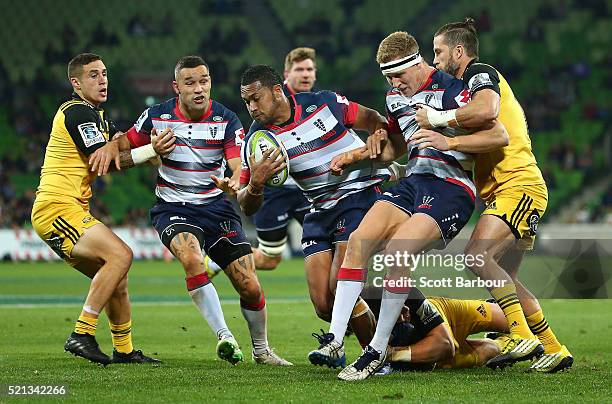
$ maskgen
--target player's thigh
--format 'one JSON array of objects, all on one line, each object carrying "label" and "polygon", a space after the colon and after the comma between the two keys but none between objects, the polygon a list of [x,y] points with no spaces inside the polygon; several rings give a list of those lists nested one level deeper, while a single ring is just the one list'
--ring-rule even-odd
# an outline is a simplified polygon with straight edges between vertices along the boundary
[{"label": "player's thigh", "polygon": [[441,235],[440,230],[436,222],[431,216],[420,213],[416,213],[398,227],[392,235],[385,248],[385,253],[390,254],[394,254],[398,252],[405,252],[411,254],[415,254],[427,251],[438,244],[441,239]]},{"label": "player's thigh", "polygon": [[128,245],[122,240],[109,228],[100,222],[90,227],[86,228],[73,249],[71,255],[75,268],[89,276],[93,273],[97,272],[96,265],[99,269],[105,263],[113,262],[121,270],[127,271],[132,263],[133,255],[132,251]]},{"label": "player's thigh", "polygon": [[192,232],[183,231],[176,234],[169,240],[169,248],[171,252],[177,259],[183,267],[187,276],[192,277],[204,272],[204,258],[202,252],[200,237]]},{"label": "player's thigh", "polygon": [[358,227],[349,237],[349,243],[353,244],[357,243],[366,244],[371,243],[372,248],[360,248],[360,250],[371,250],[375,251],[381,248],[383,243],[390,238],[399,228],[403,224],[412,217],[408,213],[394,205],[383,200],[375,203],[367,212],[361,221]]},{"label": "player's thigh", "polygon": [[504,220],[497,216],[492,214],[482,214],[475,227],[465,250],[466,254],[474,256],[484,254],[492,259],[498,260],[509,250],[514,247],[516,243],[516,239],[511,229]]},{"label": "player's thigh", "polygon": [[333,305],[332,298],[332,293],[330,287],[330,277],[333,258],[331,249],[310,255],[305,258],[305,270],[308,287],[311,300],[318,314],[330,314]]}]

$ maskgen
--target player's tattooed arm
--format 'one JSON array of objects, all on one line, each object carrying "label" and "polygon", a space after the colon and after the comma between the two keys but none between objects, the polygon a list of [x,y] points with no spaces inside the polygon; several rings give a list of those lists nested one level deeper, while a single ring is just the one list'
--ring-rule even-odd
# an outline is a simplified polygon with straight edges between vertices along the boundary
[{"label": "player's tattooed arm", "polygon": [[[133,167],[159,155],[162,156],[166,155],[174,149],[175,138],[173,132],[169,129],[164,130],[158,137],[154,128],[153,129],[151,135],[151,144],[132,149],[125,135],[116,136],[102,147],[90,155],[89,160],[90,167],[92,172],[98,171],[98,175],[104,175],[109,171],[116,171]],[[116,164],[111,165],[112,161]]]}]

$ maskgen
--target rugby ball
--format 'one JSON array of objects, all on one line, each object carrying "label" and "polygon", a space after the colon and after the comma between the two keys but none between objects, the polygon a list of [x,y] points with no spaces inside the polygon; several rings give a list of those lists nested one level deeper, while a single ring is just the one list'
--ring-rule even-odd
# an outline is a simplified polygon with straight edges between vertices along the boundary
[{"label": "rugby ball", "polygon": [[258,130],[251,135],[248,140],[246,146],[248,151],[249,157],[253,155],[255,162],[261,161],[263,154],[270,149],[281,149],[281,156],[285,158],[286,163],[286,167],[272,176],[266,183],[266,185],[277,187],[282,185],[287,179],[289,175],[289,160],[287,152],[282,143],[276,138],[274,134],[266,130]]}]

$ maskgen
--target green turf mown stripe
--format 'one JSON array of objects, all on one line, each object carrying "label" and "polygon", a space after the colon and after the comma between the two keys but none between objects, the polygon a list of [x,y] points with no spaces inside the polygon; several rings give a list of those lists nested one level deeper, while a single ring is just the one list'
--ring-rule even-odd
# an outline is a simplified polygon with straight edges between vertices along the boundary
[{"label": "green turf mown stripe", "polygon": [[[63,304],[82,304],[84,300],[84,296],[40,295],[5,295],[0,297],[0,307],[20,305],[41,306]],[[156,303],[161,304],[168,303],[173,304],[192,303],[189,298],[181,296],[131,296],[131,303]],[[280,302],[306,302],[310,300],[304,296],[287,296],[289,297],[267,298],[266,300],[271,303]],[[225,296],[221,295],[220,300],[224,303],[239,303],[239,299],[235,296]]]}]

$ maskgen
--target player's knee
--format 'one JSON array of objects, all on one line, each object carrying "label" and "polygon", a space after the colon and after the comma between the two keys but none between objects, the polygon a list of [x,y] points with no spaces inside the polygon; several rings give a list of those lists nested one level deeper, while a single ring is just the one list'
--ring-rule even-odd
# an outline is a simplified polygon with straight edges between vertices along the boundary
[{"label": "player's knee", "polygon": [[133,259],[133,253],[131,249],[126,243],[121,243],[114,247],[112,253],[105,259],[106,263],[110,263],[114,267],[118,268],[126,273],[129,269],[132,263]]},{"label": "player's knee", "polygon": [[202,272],[203,264],[203,257],[201,253],[193,252],[190,251],[184,254],[180,254],[179,259],[184,269],[187,276],[193,276],[197,275]]},{"label": "player's knee", "polygon": [[255,265],[257,269],[261,269],[272,270],[276,268],[282,260],[282,256],[270,256],[266,255],[262,250],[260,253],[255,255]]},{"label": "player's knee", "polygon": [[240,299],[248,304],[256,305],[262,300],[262,296],[263,292],[259,282],[249,282],[241,288],[240,292],[239,290]]}]

